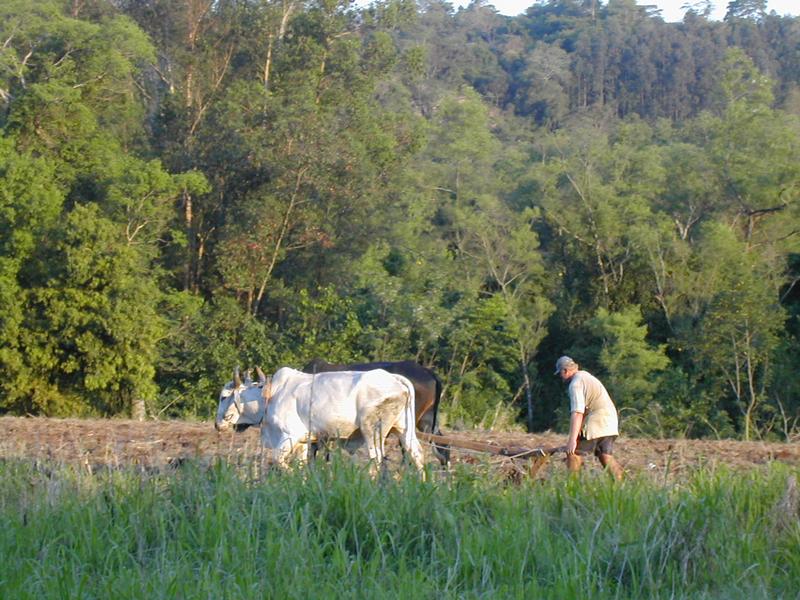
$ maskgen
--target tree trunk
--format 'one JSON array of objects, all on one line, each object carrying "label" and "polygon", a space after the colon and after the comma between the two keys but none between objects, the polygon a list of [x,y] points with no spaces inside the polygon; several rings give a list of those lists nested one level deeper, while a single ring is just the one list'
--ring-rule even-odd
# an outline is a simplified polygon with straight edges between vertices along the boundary
[{"label": "tree trunk", "polygon": [[527,429],[528,433],[533,433],[533,405],[531,384],[529,374],[524,361],[521,361],[520,367],[522,372],[524,384],[527,409]]},{"label": "tree trunk", "polygon": [[184,191],[184,214],[187,242],[187,252],[185,268],[184,290],[188,290],[193,289],[193,270],[192,266],[196,250],[196,241],[193,229],[193,214],[192,197],[188,192]]},{"label": "tree trunk", "polygon": [[131,411],[131,419],[138,421],[144,421],[146,417],[146,408],[145,404],[144,399],[140,398],[135,398],[132,400]]},{"label": "tree trunk", "polygon": [[265,62],[263,70],[263,83],[265,91],[269,91],[270,76],[273,59],[273,51],[275,43],[280,43],[284,40],[289,20],[295,8],[296,2],[293,0],[284,0],[282,10],[281,22],[276,36],[270,33]]}]

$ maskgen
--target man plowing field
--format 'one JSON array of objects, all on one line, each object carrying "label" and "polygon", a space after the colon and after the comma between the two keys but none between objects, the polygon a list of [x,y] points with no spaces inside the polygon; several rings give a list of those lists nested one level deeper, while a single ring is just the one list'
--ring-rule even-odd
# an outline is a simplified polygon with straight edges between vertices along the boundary
[{"label": "man plowing field", "polygon": [[597,378],[586,371],[579,369],[579,365],[569,356],[562,356],[557,360],[555,374],[559,375],[564,383],[569,383],[568,392],[570,403],[570,428],[565,450],[567,454],[567,467],[572,472],[578,472],[582,464],[582,456],[592,453],[597,457],[602,465],[610,471],[617,480],[621,480],[623,476],[623,469],[613,456],[613,442],[619,436],[617,411],[605,387]]}]

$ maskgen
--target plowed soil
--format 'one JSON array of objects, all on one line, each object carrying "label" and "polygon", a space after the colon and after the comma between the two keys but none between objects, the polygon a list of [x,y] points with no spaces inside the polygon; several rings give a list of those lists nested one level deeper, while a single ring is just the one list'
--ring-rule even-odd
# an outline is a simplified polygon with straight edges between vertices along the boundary
[{"label": "plowed soil", "polygon": [[[261,456],[258,428],[252,428],[240,433],[217,433],[211,422],[60,419],[33,417],[0,417],[0,459],[24,459],[71,464],[89,471],[133,465],[148,470],[176,468],[190,459],[207,465],[218,457],[239,463]],[[644,472],[660,479],[679,479],[697,469],[723,465],[740,470],[753,469],[774,461],[800,466],[800,444],[703,440],[639,439],[623,437],[616,440],[615,455],[630,474]],[[565,435],[471,430],[445,433],[457,446],[460,439],[495,446],[531,448],[559,446],[565,442]],[[480,468],[494,469],[516,479],[525,476],[532,461],[514,460],[484,452],[453,448],[452,465],[467,464]],[[556,454],[536,471],[535,477],[546,477],[556,469],[563,469],[563,454]],[[596,460],[590,457],[583,469],[599,473]],[[438,464],[427,449],[426,454],[434,465]]]}]

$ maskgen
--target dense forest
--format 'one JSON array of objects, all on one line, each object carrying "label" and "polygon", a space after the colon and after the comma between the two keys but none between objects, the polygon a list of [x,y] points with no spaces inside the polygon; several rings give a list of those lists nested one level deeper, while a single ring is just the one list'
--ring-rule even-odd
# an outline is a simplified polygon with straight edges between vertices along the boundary
[{"label": "dense forest", "polygon": [[539,0],[518,17],[505,17],[481,0],[457,10],[447,1],[388,0],[363,8],[346,0],[8,0],[0,4],[0,413],[207,418],[234,366],[301,366],[315,356],[333,361],[414,359],[436,370],[443,382],[446,424],[564,429],[567,409],[563,386],[552,374],[555,359],[566,352],[603,379],[620,409],[624,434],[788,439],[800,429],[800,285],[800,19],[765,13],[766,0],[731,0],[724,21],[712,21],[706,0],[690,5],[681,23],[665,23],[657,12],[632,0]]}]

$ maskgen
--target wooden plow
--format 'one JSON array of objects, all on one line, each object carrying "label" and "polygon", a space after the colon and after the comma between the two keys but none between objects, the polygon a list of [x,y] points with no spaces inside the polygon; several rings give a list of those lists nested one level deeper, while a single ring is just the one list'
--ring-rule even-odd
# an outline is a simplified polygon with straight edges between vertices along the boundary
[{"label": "wooden plow", "polygon": [[566,450],[564,446],[548,448],[532,448],[512,446],[501,446],[494,444],[458,439],[448,436],[428,433],[417,430],[416,434],[419,440],[423,440],[435,445],[487,453],[496,456],[506,457],[510,459],[521,459],[531,461],[526,474],[533,478],[542,467],[546,465],[552,455]]}]

